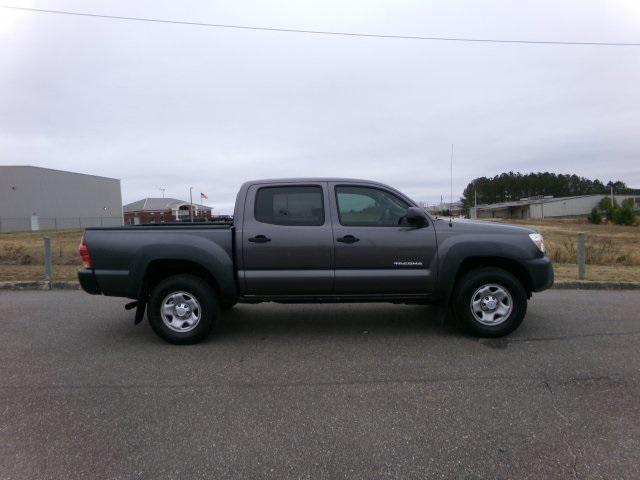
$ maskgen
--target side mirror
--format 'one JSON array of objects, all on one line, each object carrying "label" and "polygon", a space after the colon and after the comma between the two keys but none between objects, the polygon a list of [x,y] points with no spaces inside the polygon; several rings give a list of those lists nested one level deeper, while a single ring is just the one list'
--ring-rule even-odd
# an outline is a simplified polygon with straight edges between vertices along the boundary
[{"label": "side mirror", "polygon": [[422,208],[416,207],[409,207],[406,212],[405,217],[407,222],[411,225],[417,227],[423,227],[428,225],[428,217],[426,213]]}]

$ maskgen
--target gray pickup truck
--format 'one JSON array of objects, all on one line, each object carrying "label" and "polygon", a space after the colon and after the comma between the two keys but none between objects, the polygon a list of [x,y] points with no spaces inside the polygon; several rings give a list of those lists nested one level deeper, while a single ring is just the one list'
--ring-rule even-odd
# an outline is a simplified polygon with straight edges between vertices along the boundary
[{"label": "gray pickup truck", "polygon": [[433,218],[403,193],[377,182],[349,179],[313,178],[249,181],[238,192],[232,225],[170,224],[87,229],[79,246],[84,268],[78,274],[82,288],[88,293],[131,298],[127,308],[136,308],[135,323],[142,321],[146,308],[153,331],[169,342],[182,344],[198,342],[210,332],[221,312],[239,302],[349,302],[438,303],[471,333],[480,336],[503,336],[517,328],[525,316],[528,297],[553,285],[553,272],[541,235],[531,229],[497,223]]}]

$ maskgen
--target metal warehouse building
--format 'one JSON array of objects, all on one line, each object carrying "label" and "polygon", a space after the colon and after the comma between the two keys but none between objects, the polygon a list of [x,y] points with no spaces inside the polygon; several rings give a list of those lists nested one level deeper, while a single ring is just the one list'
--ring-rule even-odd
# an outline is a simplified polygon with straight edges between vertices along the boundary
[{"label": "metal warehouse building", "polygon": [[41,230],[75,228],[82,228],[92,226],[122,226],[122,204],[120,180],[111,178],[30,166],[0,166],[0,232],[28,230]]},{"label": "metal warehouse building", "polygon": [[[536,219],[556,217],[566,218],[587,216],[593,208],[597,206],[602,199],[608,195],[598,194],[600,195],[586,195],[566,197],[549,197],[525,198],[520,200],[491,204],[479,205],[470,209],[470,218],[491,218]],[[620,203],[628,198],[634,199],[636,210],[640,208],[640,195],[615,195],[616,202]]]}]

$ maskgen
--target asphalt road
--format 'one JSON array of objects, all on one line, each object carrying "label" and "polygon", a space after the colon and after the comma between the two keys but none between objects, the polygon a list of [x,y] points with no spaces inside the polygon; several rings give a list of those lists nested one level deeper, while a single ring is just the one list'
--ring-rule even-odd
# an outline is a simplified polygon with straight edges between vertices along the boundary
[{"label": "asphalt road", "polygon": [[240,305],[227,314],[216,335],[201,345],[182,347],[165,344],[153,334],[146,322],[134,328],[132,312],[123,311],[124,300],[89,296],[80,292],[0,292],[0,479],[119,478],[123,479],[266,478],[640,478],[640,292],[580,291],[553,290],[535,296],[524,324],[507,339],[477,340],[438,325],[429,307],[382,305]]}]

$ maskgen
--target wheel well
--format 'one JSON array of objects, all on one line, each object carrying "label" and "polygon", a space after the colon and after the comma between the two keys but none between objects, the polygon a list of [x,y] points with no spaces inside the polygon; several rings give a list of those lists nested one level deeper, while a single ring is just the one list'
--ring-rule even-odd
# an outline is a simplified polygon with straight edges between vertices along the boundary
[{"label": "wheel well", "polygon": [[181,274],[188,274],[200,277],[208,283],[218,295],[220,292],[219,286],[212,274],[204,267],[198,263],[186,260],[174,260],[164,259],[162,260],[155,260],[149,263],[144,275],[142,291],[143,296],[149,295],[153,288],[161,281],[169,276]]},{"label": "wheel well", "polygon": [[491,267],[500,268],[512,274],[521,282],[525,289],[529,298],[532,292],[532,280],[527,272],[517,261],[502,257],[469,257],[462,262],[457,272],[454,285],[469,271],[484,267]]}]

